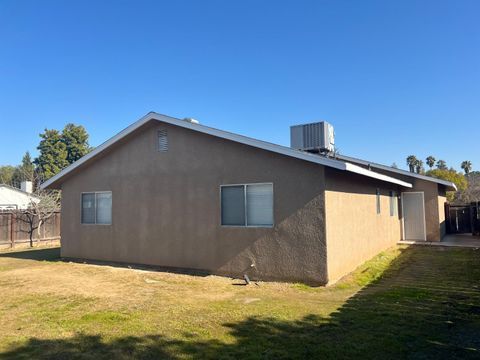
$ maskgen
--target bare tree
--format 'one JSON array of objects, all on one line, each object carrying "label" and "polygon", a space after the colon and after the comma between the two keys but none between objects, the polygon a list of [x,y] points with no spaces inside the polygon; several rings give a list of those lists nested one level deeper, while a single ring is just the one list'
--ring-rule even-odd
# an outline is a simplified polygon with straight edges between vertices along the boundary
[{"label": "bare tree", "polygon": [[467,185],[466,189],[457,193],[457,199],[456,197],[457,202],[464,204],[467,203],[480,201],[480,173],[475,171],[466,175]]},{"label": "bare tree", "polygon": [[61,195],[59,191],[55,191],[37,190],[31,200],[28,208],[20,211],[20,216],[18,216],[18,220],[28,225],[27,231],[29,235],[30,246],[33,247],[33,239],[35,231],[37,231],[37,241],[40,242],[41,235],[40,234],[41,227],[52,217],[60,210],[60,203]]},{"label": "bare tree", "polygon": [[40,232],[43,225],[60,210],[61,191],[55,190],[42,190],[40,187],[43,177],[40,172],[36,171],[33,176],[33,179],[35,190],[31,195],[28,208],[23,210],[19,210],[19,213],[17,217],[18,221],[28,224],[26,232],[29,234],[30,246],[33,247],[33,239],[35,231],[37,231],[37,241],[40,242]]}]

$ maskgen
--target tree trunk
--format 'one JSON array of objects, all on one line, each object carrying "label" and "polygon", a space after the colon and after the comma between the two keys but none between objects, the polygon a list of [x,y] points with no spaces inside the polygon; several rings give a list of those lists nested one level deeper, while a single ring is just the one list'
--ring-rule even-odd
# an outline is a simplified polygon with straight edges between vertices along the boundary
[{"label": "tree trunk", "polygon": [[37,246],[40,246],[41,238],[41,228],[43,221],[41,220],[39,220],[37,231],[38,238],[37,241]]}]

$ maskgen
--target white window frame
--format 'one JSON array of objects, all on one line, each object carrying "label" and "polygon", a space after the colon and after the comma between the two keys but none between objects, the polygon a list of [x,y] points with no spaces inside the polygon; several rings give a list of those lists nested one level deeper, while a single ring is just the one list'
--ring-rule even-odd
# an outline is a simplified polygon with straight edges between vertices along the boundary
[{"label": "white window frame", "polygon": [[[220,209],[220,227],[246,228],[273,228],[275,224],[275,199],[274,192],[275,194],[273,182],[264,182],[262,183],[248,183],[230,184],[226,184],[220,185],[219,191]],[[248,225],[247,208],[247,194],[246,187],[249,185],[272,185],[272,210],[273,212],[272,217],[273,217],[271,225]],[[226,225],[222,224],[222,187],[232,187],[234,186],[243,186],[244,192],[244,207],[245,225]]]},{"label": "white window frame", "polygon": [[[107,226],[111,226],[113,222],[113,198],[112,191],[88,191],[84,192],[81,192],[80,197],[80,224],[82,225]],[[103,194],[107,193],[111,194],[112,204],[112,209],[111,207],[112,214],[112,218],[110,223],[108,224],[99,224],[95,221],[97,221],[97,194],[100,194],[98,193]],[[94,216],[95,222],[93,223],[83,223],[82,215],[83,205],[83,195],[86,194],[94,194],[95,203],[94,206]]]}]

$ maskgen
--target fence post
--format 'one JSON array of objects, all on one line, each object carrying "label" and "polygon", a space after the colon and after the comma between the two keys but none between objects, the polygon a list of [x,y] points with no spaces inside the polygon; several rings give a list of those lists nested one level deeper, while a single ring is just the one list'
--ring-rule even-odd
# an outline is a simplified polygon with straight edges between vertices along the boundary
[{"label": "fence post", "polygon": [[13,211],[11,214],[10,229],[10,236],[11,248],[15,247],[14,246],[14,233],[15,219]]}]

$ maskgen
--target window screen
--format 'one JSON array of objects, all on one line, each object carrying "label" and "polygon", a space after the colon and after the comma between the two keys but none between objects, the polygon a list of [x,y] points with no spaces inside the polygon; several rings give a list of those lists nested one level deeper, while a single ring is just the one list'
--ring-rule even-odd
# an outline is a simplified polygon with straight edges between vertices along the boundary
[{"label": "window screen", "polygon": [[381,213],[381,209],[380,194],[380,189],[377,188],[376,191],[376,210],[377,214],[379,214]]},{"label": "window screen", "polygon": [[84,224],[94,224],[95,222],[95,193],[86,193],[82,194],[82,203],[81,222]]},{"label": "window screen", "polygon": [[247,184],[243,185],[221,186],[221,224],[233,226],[273,226],[273,184]]},{"label": "window screen", "polygon": [[93,192],[91,193],[83,193],[81,196],[82,200],[81,219],[81,224],[111,224],[112,220],[112,192]]},{"label": "window screen", "polygon": [[395,191],[390,191],[390,216],[398,216],[398,200],[397,195]]},{"label": "window screen", "polygon": [[256,184],[254,185],[246,185],[247,211],[247,225],[256,226],[269,226],[273,225],[273,188],[272,184]]},{"label": "window screen", "polygon": [[222,225],[230,225],[245,226],[245,201],[244,186],[242,185],[240,186],[225,186],[221,188],[221,197],[222,219]]},{"label": "window screen", "polygon": [[112,212],[112,196],[111,192],[104,192],[100,193],[96,193],[96,224],[111,224]]}]

